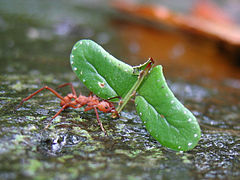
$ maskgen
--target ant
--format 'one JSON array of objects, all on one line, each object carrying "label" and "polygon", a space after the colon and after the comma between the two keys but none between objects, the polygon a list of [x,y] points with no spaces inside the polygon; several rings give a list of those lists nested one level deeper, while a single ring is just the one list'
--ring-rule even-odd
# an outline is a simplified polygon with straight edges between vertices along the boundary
[{"label": "ant", "polygon": [[43,90],[46,89],[50,91],[55,95],[61,100],[60,104],[61,108],[51,119],[47,126],[44,128],[46,129],[49,127],[53,120],[55,118],[65,109],[69,107],[75,108],[73,109],[84,107],[82,106],[86,105],[84,111],[88,111],[94,109],[98,123],[102,131],[107,135],[107,134],[99,118],[99,115],[97,109],[105,113],[111,113],[119,117],[119,115],[114,106],[113,103],[108,101],[108,100],[116,98],[120,98],[118,97],[114,97],[107,100],[100,100],[96,95],[92,95],[92,93],[88,96],[89,97],[81,95],[77,96],[76,92],[72,84],[73,83],[66,83],[61,85],[57,88],[61,88],[66,86],[70,86],[72,91],[73,92],[64,97],[61,96],[58,92],[51,88],[47,86],[45,86],[41,88],[27,97],[23,99],[20,103],[17,108],[18,108],[26,101],[30,99],[37,94]]}]

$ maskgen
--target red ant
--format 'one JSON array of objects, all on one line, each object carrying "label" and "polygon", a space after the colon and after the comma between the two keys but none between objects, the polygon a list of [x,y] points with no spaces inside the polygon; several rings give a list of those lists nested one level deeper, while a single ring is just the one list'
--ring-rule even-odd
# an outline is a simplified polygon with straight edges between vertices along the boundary
[{"label": "red ant", "polygon": [[106,135],[106,132],[99,118],[99,115],[97,109],[105,113],[111,113],[115,115],[119,116],[117,111],[116,111],[114,106],[113,103],[109,102],[108,100],[116,98],[120,98],[118,97],[114,97],[107,100],[100,100],[96,95],[92,95],[92,92],[88,97],[80,94],[78,97],[76,94],[76,92],[72,84],[73,83],[66,83],[61,85],[57,88],[59,88],[70,85],[72,91],[73,92],[64,97],[61,96],[58,92],[51,88],[47,86],[45,86],[30,95],[22,100],[17,108],[23,104],[26,101],[30,99],[35,95],[42,91],[42,90],[46,89],[50,91],[57,96],[61,100],[60,104],[61,108],[51,119],[47,126],[44,128],[48,128],[52,122],[54,118],[55,118],[65,109],[69,107],[71,107],[75,109],[77,108],[81,108],[82,106],[86,105],[84,111],[88,111],[94,109],[95,111],[98,123],[101,128],[101,129]]}]

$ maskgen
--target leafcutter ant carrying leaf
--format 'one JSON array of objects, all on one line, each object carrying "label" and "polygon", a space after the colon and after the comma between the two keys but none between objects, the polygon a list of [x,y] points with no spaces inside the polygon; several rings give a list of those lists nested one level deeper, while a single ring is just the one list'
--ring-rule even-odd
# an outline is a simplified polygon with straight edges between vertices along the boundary
[{"label": "leafcutter ant carrying leaf", "polygon": [[[85,107],[84,111],[88,111],[94,109],[97,119],[99,125],[102,131],[106,134],[107,134],[104,128],[100,119],[99,120],[99,115],[97,109],[105,113],[113,113],[118,116],[118,112],[116,111],[114,106],[112,102],[107,101],[114,98],[111,98],[107,100],[103,100],[96,96],[97,95],[92,95],[92,93],[91,92],[89,96],[84,96],[80,94],[81,95],[77,96],[76,92],[72,84],[73,83],[67,83],[59,86],[59,88],[66,86],[70,86],[72,90],[72,93],[70,93],[66,96],[65,97],[61,96],[58,92],[51,88],[47,86],[45,86],[42,88],[38,90],[22,100],[17,108],[21,106],[24,102],[30,99],[34,96],[40,92],[45,89],[50,91],[55,95],[61,100],[60,104],[61,108],[51,119],[47,126],[44,128],[48,128],[52,122],[54,118],[55,118],[65,109],[70,107],[75,109],[78,108],[85,106]],[[113,97],[115,98],[119,98],[117,97]]]}]

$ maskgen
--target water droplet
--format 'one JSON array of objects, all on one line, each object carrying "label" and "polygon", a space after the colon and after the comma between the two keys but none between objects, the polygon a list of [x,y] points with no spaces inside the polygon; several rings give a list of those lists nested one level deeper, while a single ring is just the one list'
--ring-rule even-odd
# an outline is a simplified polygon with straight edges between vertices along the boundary
[{"label": "water droplet", "polygon": [[171,104],[175,103],[174,102],[174,100],[171,100]]},{"label": "water droplet", "polygon": [[75,45],[73,49],[76,50],[77,48]]},{"label": "water droplet", "polygon": [[188,146],[191,146],[192,144],[193,143],[188,143]]},{"label": "water droplet", "polygon": [[80,74],[82,75],[83,73],[81,70]]},{"label": "water droplet", "polygon": [[72,69],[75,71],[78,69],[75,67]]},{"label": "water droplet", "polygon": [[142,112],[139,113],[141,117],[142,113]]},{"label": "water droplet", "polygon": [[71,61],[71,65],[72,64],[75,62]]},{"label": "water droplet", "polygon": [[181,146],[178,146],[178,149],[181,149]]},{"label": "water droplet", "polygon": [[84,82],[87,80],[83,79],[83,83]]},{"label": "water droplet", "polygon": [[74,58],[74,55],[71,55],[71,58]]},{"label": "water droplet", "polygon": [[195,134],[194,133],[194,137],[197,137],[199,135]]},{"label": "water droplet", "polygon": [[189,117],[188,122],[191,122],[193,120],[190,118]]},{"label": "water droplet", "polygon": [[185,112],[184,110],[184,114],[187,114],[186,110]]},{"label": "water droplet", "polygon": [[89,46],[89,42],[87,42],[88,47]]}]

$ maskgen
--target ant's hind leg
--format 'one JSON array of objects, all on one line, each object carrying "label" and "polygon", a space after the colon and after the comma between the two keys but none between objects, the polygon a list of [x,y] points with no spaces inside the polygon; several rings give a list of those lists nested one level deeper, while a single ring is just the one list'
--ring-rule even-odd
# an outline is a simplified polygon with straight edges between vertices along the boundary
[{"label": "ant's hind leg", "polygon": [[47,86],[45,86],[43,87],[30,95],[22,100],[18,106],[17,105],[17,109],[26,101],[30,99],[37,94],[43,90],[46,89],[50,91],[60,99],[64,101],[66,101],[64,99],[58,92],[51,88]]}]

